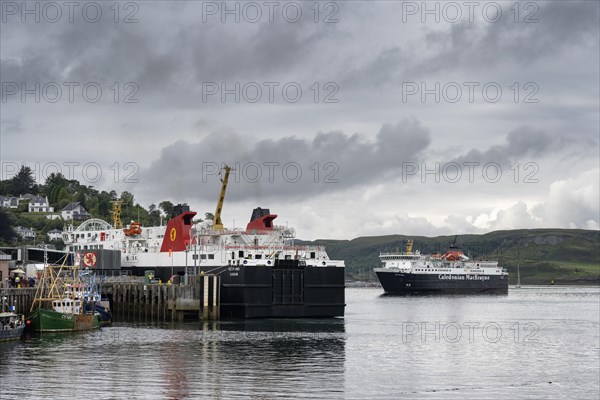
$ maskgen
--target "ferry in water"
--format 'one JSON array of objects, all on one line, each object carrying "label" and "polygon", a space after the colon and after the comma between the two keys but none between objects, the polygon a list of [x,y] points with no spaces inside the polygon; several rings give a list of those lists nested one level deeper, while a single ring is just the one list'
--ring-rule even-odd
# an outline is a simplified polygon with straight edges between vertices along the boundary
[{"label": "ferry in water", "polygon": [[76,253],[83,267],[99,268],[99,257],[108,250],[120,256],[120,272],[129,271],[133,275],[142,276],[151,271],[154,277],[165,282],[175,276],[195,276],[203,274],[219,274],[221,282],[221,316],[248,317],[314,317],[343,316],[345,304],[344,260],[330,260],[323,246],[298,245],[294,243],[295,231],[285,226],[277,226],[272,222],[278,217],[265,208],[255,208],[245,229],[226,229],[222,223],[221,215],[230,169],[225,167],[219,201],[213,218],[194,222],[196,214],[185,205],[177,205],[173,216],[165,226],[146,227],[135,221],[124,228],[119,228],[120,221],[113,217],[113,225],[98,219],[87,220],[75,229],[71,227],[63,232],[63,240],[68,247],[68,251]]},{"label": "ferry in water", "polygon": [[404,252],[381,253],[380,256],[383,266],[374,270],[385,292],[397,294],[416,293],[474,293],[485,292],[508,293],[508,274],[506,269],[499,267],[497,261],[481,261],[471,260],[457,247],[455,238],[454,242],[443,255],[439,254],[425,255],[417,251],[413,252],[413,240],[409,240]]}]

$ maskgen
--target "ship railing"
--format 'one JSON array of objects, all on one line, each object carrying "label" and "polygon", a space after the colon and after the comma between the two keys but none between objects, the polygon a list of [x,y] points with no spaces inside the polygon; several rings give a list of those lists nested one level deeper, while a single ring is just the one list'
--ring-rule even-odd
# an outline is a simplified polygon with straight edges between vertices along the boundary
[{"label": "ship railing", "polygon": [[427,256],[422,255],[417,253],[413,253],[409,254],[405,253],[385,252],[382,252],[379,256],[380,258],[395,259],[419,259]]},{"label": "ship railing", "polygon": [[282,226],[274,226],[273,229],[253,229],[249,230],[232,228],[234,229],[226,229],[218,230],[210,228],[206,228],[195,231],[196,235],[201,236],[230,235],[264,235],[277,233],[277,236],[283,232],[285,238],[291,238],[295,236],[295,229]]},{"label": "ship railing", "polygon": [[198,236],[210,236],[231,235],[242,235],[246,233],[246,231],[245,230],[237,229],[225,229],[221,230],[211,229],[201,229],[196,232],[197,237]]},{"label": "ship railing", "polygon": [[281,250],[304,251],[325,251],[325,247],[318,245],[285,245],[281,246],[257,245],[225,245],[224,247],[229,250],[233,249],[237,249],[242,250],[242,249],[263,250],[269,250],[276,251]]}]

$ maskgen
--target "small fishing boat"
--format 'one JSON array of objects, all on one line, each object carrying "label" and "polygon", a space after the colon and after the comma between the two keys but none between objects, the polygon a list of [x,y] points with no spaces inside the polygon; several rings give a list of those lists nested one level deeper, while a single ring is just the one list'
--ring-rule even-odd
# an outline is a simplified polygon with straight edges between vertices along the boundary
[{"label": "small fishing boat", "polygon": [[52,266],[46,263],[43,275],[32,305],[29,320],[33,330],[39,332],[51,332],[82,331],[100,328],[100,314],[95,311],[95,304],[101,299],[94,281],[95,275],[87,269],[79,274],[77,266],[65,266],[66,259],[60,267]]},{"label": "small fishing boat", "polygon": [[14,312],[14,306],[10,307],[6,311],[5,306],[7,298],[5,296],[2,300],[2,312],[0,312],[0,341],[6,341],[19,339],[21,336],[25,327],[23,316]]}]

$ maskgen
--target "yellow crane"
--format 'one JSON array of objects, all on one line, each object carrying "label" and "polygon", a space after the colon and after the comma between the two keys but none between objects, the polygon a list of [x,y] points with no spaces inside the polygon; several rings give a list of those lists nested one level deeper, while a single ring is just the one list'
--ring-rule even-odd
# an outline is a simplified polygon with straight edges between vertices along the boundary
[{"label": "yellow crane", "polygon": [[121,210],[122,201],[120,200],[113,200],[112,202],[111,200],[112,206],[112,214],[113,228],[116,229],[122,229],[121,213],[122,208]]},{"label": "yellow crane", "polygon": [[221,214],[225,196],[226,190],[231,169],[232,168],[226,165],[224,168],[225,172],[223,179],[221,179],[222,184],[220,194],[213,220],[213,229],[218,230],[223,230],[224,228],[221,218]]}]

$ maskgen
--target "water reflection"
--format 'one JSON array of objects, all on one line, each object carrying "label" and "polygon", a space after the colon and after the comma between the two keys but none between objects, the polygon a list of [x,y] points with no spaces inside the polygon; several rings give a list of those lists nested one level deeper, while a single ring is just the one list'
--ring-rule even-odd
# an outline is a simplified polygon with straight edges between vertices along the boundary
[{"label": "water reflection", "polygon": [[[0,344],[0,395],[1,399],[114,398],[140,399],[251,398],[473,398],[599,398],[599,288],[553,288],[512,289],[507,296],[481,296],[415,297],[381,296],[378,289],[347,289],[348,306],[345,319],[299,320],[256,320],[147,324],[117,323],[97,331],[83,333],[33,335],[21,341]],[[532,323],[537,330],[533,336],[523,328]],[[484,331],[486,325],[502,328]]]},{"label": "water reflection", "polygon": [[264,398],[288,397],[291,392],[314,398],[340,397],[344,387],[345,339],[344,320],[287,320],[275,319],[268,320],[233,321],[205,323],[201,326],[200,340],[194,343],[188,354],[196,362],[206,367],[201,369],[183,368],[184,373],[191,371],[187,378],[199,381],[204,389],[200,394],[218,398],[229,398],[238,396]]},{"label": "water reflection", "polygon": [[123,398],[228,398],[245,397],[268,398],[289,397],[291,393],[313,398],[338,398],[343,396],[345,363],[345,345],[346,337],[344,319],[331,320],[261,320],[168,324],[142,324],[118,323],[97,331],[78,333],[32,334],[18,342],[2,346],[2,360],[0,367],[2,398],[71,398],[81,394],[87,397],[106,398],[117,395]]}]

